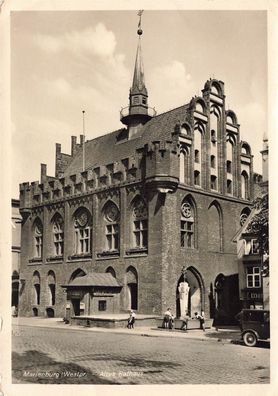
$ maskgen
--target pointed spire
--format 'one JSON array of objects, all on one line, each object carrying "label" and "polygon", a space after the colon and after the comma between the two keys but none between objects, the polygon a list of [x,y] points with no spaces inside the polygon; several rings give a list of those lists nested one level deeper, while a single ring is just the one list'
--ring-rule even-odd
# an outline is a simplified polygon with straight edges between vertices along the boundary
[{"label": "pointed spire", "polygon": [[121,122],[129,127],[129,135],[132,136],[131,129],[137,130],[149,120],[156,115],[156,111],[148,106],[148,93],[145,85],[144,70],[142,57],[141,44],[141,37],[143,33],[141,26],[141,17],[144,10],[140,10],[137,15],[139,16],[139,20],[137,32],[138,36],[138,41],[135,64],[132,85],[129,92],[129,106],[121,110]]},{"label": "pointed spire", "polygon": [[133,80],[131,91],[134,93],[137,91],[142,92],[144,89],[146,92],[144,73],[143,61],[142,57],[141,44],[141,39],[139,35],[137,50],[135,64]]},{"label": "pointed spire", "polygon": [[143,34],[143,30],[141,28],[141,18],[143,11],[144,10],[140,10],[137,15],[139,16],[138,28],[137,32],[138,36],[138,42],[136,56],[134,71],[132,87],[131,88],[131,92],[132,94],[137,93],[143,93],[147,96],[147,91],[145,85],[144,71],[142,54],[141,45],[141,35]]}]

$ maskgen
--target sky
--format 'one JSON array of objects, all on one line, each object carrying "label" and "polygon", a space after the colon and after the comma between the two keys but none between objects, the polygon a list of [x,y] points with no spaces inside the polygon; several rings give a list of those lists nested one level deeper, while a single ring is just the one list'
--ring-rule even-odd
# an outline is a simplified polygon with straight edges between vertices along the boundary
[{"label": "sky", "polygon": [[[11,106],[13,166],[12,197],[18,198],[19,183],[40,180],[40,163],[47,163],[49,176],[55,173],[55,142],[62,143],[62,152],[70,153],[71,135],[82,135],[82,110],[86,110],[85,127],[86,140],[123,127],[120,121],[120,108],[128,105],[128,94],[132,81],[137,43],[138,14],[134,11],[20,11],[11,13]],[[149,104],[160,113],[189,102],[192,96],[200,95],[206,81],[209,77],[221,80],[225,83],[226,104],[237,114],[242,139],[250,142],[254,159],[254,171],[261,173],[261,153],[263,136],[267,133],[267,25],[266,11],[148,11],[143,12],[142,23],[143,32],[142,47],[146,84],[149,95]]]}]

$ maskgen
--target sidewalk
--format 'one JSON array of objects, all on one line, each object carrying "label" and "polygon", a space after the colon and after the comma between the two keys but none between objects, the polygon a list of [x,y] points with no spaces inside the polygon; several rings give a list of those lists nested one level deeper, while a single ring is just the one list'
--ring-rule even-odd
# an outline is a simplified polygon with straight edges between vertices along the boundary
[{"label": "sidewalk", "polygon": [[190,330],[186,332],[174,329],[172,330],[150,327],[138,327],[133,329],[121,328],[112,328],[112,329],[97,327],[85,327],[74,325],[65,324],[61,318],[19,317],[21,318],[12,318],[12,325],[48,328],[54,328],[58,330],[67,330],[101,332],[123,334],[152,337],[163,337],[193,339],[203,341],[213,341],[225,343],[238,342],[241,338],[239,328],[231,326],[230,327],[220,328],[217,331],[214,327],[205,331],[201,330]]}]

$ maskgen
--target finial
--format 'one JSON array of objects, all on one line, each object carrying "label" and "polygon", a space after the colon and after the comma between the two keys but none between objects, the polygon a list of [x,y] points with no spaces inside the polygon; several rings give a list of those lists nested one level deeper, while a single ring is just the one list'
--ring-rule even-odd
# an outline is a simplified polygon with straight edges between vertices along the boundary
[{"label": "finial", "polygon": [[139,10],[137,14],[139,17],[138,28],[137,33],[140,37],[143,33],[143,30],[141,28],[141,17],[144,10]]}]

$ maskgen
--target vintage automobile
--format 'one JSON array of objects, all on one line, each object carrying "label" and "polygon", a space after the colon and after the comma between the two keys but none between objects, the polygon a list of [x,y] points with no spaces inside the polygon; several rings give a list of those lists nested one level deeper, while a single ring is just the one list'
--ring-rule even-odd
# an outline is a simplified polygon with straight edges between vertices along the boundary
[{"label": "vintage automobile", "polygon": [[238,320],[240,321],[241,333],[242,338],[246,346],[252,347],[256,346],[258,340],[266,340],[270,338],[270,314],[268,310],[250,309],[243,309],[237,316]]}]

